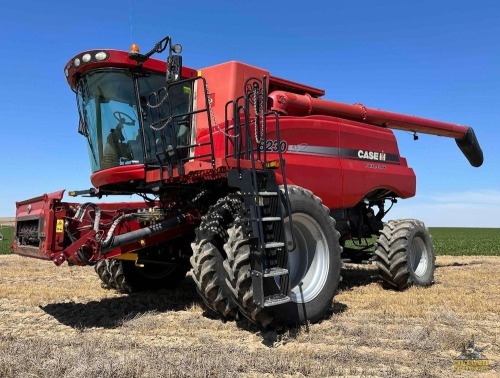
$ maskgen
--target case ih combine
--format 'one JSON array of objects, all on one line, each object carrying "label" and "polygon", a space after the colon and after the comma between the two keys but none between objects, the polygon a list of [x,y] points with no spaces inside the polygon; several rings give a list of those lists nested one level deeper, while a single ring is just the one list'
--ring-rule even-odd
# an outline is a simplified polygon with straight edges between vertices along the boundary
[{"label": "case ih combine", "polygon": [[[321,99],[322,90],[272,76],[268,71],[234,61],[199,70],[182,66],[181,47],[166,37],[144,55],[134,45],[130,53],[113,50],[90,50],[77,55],[65,66],[65,76],[76,96],[80,118],[79,131],[87,140],[92,172],[93,189],[69,193],[94,198],[118,194],[137,194],[145,200],[132,203],[62,202],[64,190],[17,203],[15,249],[17,254],[77,265],[93,265],[104,286],[127,292],[142,289],[173,287],[191,270],[198,292],[207,306],[226,319],[243,315],[262,327],[318,321],[330,307],[340,279],[341,260],[377,262],[383,286],[402,290],[411,285],[430,285],[433,281],[435,258],[431,237],[421,221],[410,219],[384,221],[387,213],[397,199],[415,196],[416,176],[400,153],[392,128],[453,138],[473,167],[482,165],[483,155],[472,128]],[[167,62],[153,59],[151,55],[168,50]],[[364,240],[373,236],[379,236],[374,249]]]}]

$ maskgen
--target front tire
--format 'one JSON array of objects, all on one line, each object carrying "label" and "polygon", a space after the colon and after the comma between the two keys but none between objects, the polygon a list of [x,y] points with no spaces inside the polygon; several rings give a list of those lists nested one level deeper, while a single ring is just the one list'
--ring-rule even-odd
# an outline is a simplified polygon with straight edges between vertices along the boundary
[{"label": "front tire", "polygon": [[390,221],[386,223],[377,241],[375,253],[378,257],[377,263],[379,270],[379,274],[384,287],[400,290],[403,290],[412,285],[421,286],[429,286],[434,282],[435,260],[435,255],[432,238],[424,224],[418,220],[408,219]]},{"label": "front tire", "polygon": [[197,291],[203,300],[206,306],[218,314],[223,318],[231,320],[237,318],[237,307],[228,289],[225,284],[226,273],[223,267],[223,263],[225,256],[223,249],[223,245],[227,242],[228,238],[227,228],[233,223],[238,214],[242,212],[243,207],[241,197],[235,194],[231,194],[218,200],[214,206],[211,206],[207,214],[203,217],[199,226],[196,231],[196,237],[195,242],[191,244],[193,254],[190,259],[192,269],[192,278],[196,285]]},{"label": "front tire", "polygon": [[[333,297],[337,289],[340,278],[341,258],[340,260],[341,248],[339,242],[339,234],[335,229],[335,222],[329,215],[329,210],[322,204],[321,200],[310,191],[296,186],[288,186],[295,237],[295,249],[288,254],[291,293],[290,302],[276,306],[260,308],[254,302],[250,263],[250,258],[252,245],[250,227],[248,222],[242,226],[234,227],[229,233],[229,240],[225,247],[227,258],[224,264],[228,277],[227,284],[236,298],[241,312],[248,318],[262,327],[303,324],[309,321],[316,322],[322,319],[330,308]],[[287,240],[291,240],[288,220],[287,216],[284,221],[287,234]],[[264,285],[278,285],[271,277]]]}]

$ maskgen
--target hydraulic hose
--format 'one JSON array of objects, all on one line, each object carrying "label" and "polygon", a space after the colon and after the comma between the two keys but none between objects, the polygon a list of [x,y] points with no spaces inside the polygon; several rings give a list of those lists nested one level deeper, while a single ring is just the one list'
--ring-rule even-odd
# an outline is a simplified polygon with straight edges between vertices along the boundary
[{"label": "hydraulic hose", "polygon": [[186,223],[186,219],[184,215],[181,215],[174,218],[169,219],[157,224],[123,234],[115,236],[109,244],[109,245],[103,247],[102,252],[105,253],[111,250],[131,243],[144,238],[150,236],[157,234],[182,225]]},{"label": "hydraulic hose", "polygon": [[93,226],[93,230],[97,232],[99,231],[99,226],[100,222],[101,212],[100,208],[95,204],[90,202],[88,202],[81,205],[76,212],[74,216],[74,219],[78,219],[82,223],[83,219],[87,207],[91,207],[94,209],[95,213],[94,223]]}]

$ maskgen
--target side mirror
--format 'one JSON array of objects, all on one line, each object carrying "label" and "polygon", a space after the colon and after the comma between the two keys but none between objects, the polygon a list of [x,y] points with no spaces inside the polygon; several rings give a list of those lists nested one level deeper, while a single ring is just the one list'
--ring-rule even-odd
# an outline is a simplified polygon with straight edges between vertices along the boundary
[{"label": "side mirror", "polygon": [[167,83],[169,83],[181,80],[182,76],[182,56],[178,55],[170,55],[167,59],[167,70],[166,79]]}]

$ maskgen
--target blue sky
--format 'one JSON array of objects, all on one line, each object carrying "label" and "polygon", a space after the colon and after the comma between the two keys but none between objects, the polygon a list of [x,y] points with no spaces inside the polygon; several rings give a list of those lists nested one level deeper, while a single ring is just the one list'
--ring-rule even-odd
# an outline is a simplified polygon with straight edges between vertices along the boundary
[{"label": "blue sky", "polygon": [[389,215],[393,218],[409,217],[421,219],[430,226],[500,227],[500,43],[500,2],[496,1],[325,1],[221,1],[159,2],[90,0],[83,3],[26,1],[11,2],[0,14],[3,55],[0,61],[0,109],[2,178],[0,188],[0,216],[14,216],[15,201],[62,189],[81,189],[90,187],[90,168],[85,141],[77,132],[78,118],[75,99],[64,78],[63,69],[66,62],[76,54],[87,49],[102,48],[128,49],[132,40],[146,51],[167,34],[183,46],[184,65],[200,68],[229,60],[239,60],[268,69],[274,75],[325,89],[326,98],[348,103],[361,102],[367,106],[472,126],[483,148],[486,162],[479,169],[471,167],[451,139],[422,135],[416,143],[409,133],[397,132],[400,150],[417,174],[417,194],[415,198],[399,202]]}]

